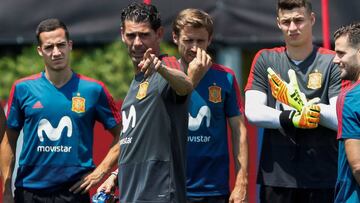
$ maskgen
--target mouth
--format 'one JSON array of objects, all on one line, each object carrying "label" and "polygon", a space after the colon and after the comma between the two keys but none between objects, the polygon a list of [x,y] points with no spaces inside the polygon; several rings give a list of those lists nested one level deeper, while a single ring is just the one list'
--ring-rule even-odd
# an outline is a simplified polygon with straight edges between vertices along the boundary
[{"label": "mouth", "polygon": [[186,55],[191,59],[191,60],[195,58],[196,57],[196,53],[190,52]]},{"label": "mouth", "polygon": [[288,37],[292,38],[296,38],[301,35],[298,33],[293,33],[288,35],[290,36]]},{"label": "mouth", "polygon": [[63,58],[59,58],[57,59],[56,59],[51,60],[55,63],[59,63],[63,61]]},{"label": "mouth", "polygon": [[136,51],[138,52],[132,52],[132,56],[135,58],[143,58],[145,52],[141,51],[141,52]]}]

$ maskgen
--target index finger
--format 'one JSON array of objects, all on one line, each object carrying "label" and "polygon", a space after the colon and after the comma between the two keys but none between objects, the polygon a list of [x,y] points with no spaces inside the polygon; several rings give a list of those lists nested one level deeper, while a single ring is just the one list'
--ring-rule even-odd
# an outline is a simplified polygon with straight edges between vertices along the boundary
[{"label": "index finger", "polygon": [[201,61],[202,55],[202,51],[198,46],[197,51],[197,53],[196,58],[200,59],[198,60]]},{"label": "index finger", "polygon": [[152,52],[152,49],[150,48],[148,48],[144,54],[143,59],[146,59],[150,57]]}]

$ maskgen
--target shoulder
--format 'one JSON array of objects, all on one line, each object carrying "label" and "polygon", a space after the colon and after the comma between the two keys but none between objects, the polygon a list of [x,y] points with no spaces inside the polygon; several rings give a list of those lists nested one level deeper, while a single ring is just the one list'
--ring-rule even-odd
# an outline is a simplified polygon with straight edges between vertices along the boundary
[{"label": "shoulder", "polygon": [[334,56],[335,54],[335,52],[331,50],[321,47],[319,47],[317,51],[317,53],[321,54],[322,55],[329,55]]},{"label": "shoulder", "polygon": [[234,71],[230,68],[227,67],[223,65],[214,63],[210,68],[211,70],[226,74],[229,74],[234,76],[235,75]]},{"label": "shoulder", "polygon": [[282,58],[283,58],[287,59],[286,55],[286,48],[284,47],[275,47],[273,48],[267,48],[259,50],[254,56],[252,66],[255,66],[255,64],[259,64],[278,61]]},{"label": "shoulder", "polygon": [[286,49],[283,45],[282,47],[266,48],[262,49],[257,52],[255,58],[258,55],[275,55],[284,54]]},{"label": "shoulder", "polygon": [[31,75],[17,80],[15,81],[13,86],[25,86],[29,83],[33,81],[35,81],[41,78],[42,77],[42,73],[38,73],[38,74]]},{"label": "shoulder", "polygon": [[105,85],[102,81],[98,80],[95,79],[81,74],[75,73],[75,76],[81,81],[89,85],[91,85],[101,87],[105,87]]}]

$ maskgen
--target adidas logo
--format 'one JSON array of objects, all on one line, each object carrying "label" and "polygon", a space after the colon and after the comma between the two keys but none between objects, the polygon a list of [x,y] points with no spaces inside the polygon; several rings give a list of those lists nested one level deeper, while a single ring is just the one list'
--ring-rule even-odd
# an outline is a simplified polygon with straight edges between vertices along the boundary
[{"label": "adidas logo", "polygon": [[43,108],[43,106],[40,101],[37,101],[33,106],[32,108],[35,109]]}]

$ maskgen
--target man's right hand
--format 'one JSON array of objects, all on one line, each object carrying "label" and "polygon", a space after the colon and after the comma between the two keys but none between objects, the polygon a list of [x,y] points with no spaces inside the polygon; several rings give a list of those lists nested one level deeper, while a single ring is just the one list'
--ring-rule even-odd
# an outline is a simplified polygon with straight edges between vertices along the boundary
[{"label": "man's right hand", "polygon": [[272,93],[275,99],[285,104],[294,108],[298,111],[301,112],[307,100],[305,96],[300,90],[297,81],[296,75],[294,70],[290,69],[289,69],[288,73],[290,81],[291,82],[287,83],[280,78],[273,70],[270,66],[267,70],[268,74],[268,77]]},{"label": "man's right hand", "polygon": [[113,174],[111,174],[106,180],[105,182],[101,184],[97,190],[97,192],[103,191],[107,194],[113,193],[115,191],[117,183],[117,176],[116,176]]}]

